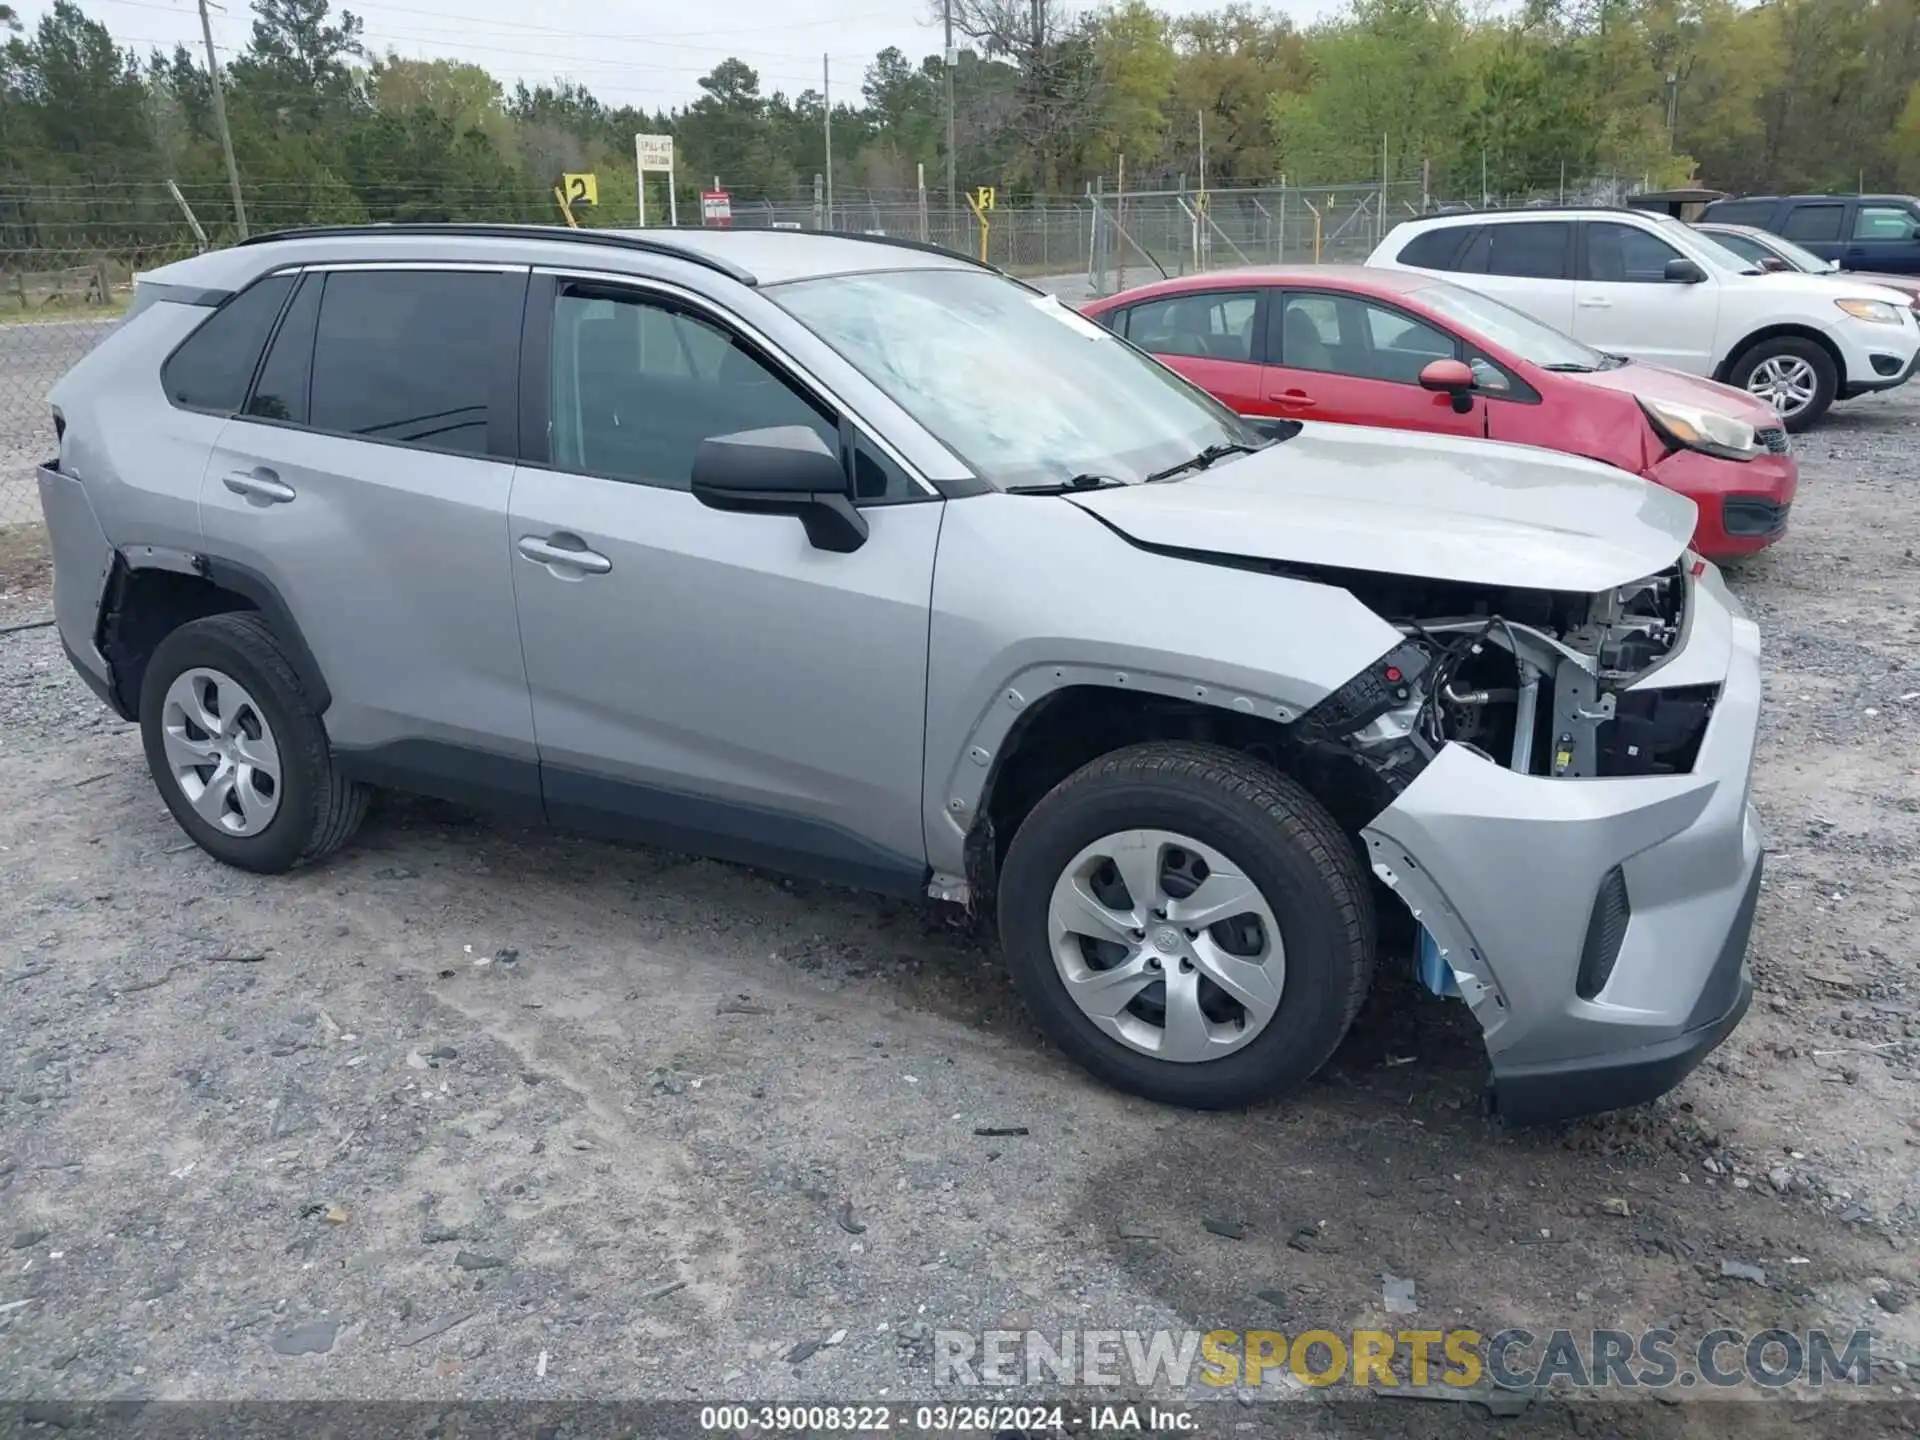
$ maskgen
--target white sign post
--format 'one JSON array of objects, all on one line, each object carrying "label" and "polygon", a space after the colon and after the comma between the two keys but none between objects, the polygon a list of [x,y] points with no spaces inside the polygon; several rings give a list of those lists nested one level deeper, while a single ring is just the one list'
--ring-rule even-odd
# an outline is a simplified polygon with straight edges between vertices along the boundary
[{"label": "white sign post", "polygon": [[645,179],[648,172],[665,172],[668,179],[670,224],[677,227],[677,200],[674,183],[674,149],[672,136],[637,134],[635,138],[639,225],[644,228],[646,224]]}]

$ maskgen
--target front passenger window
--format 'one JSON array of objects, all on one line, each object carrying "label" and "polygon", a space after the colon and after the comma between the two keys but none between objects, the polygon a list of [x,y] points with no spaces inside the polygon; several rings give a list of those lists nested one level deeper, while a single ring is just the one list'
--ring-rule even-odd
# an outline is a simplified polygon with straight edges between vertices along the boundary
[{"label": "front passenger window", "polygon": [[1637,227],[1615,222],[1589,222],[1585,228],[1585,278],[1590,281],[1609,283],[1665,283],[1665,266],[1671,261],[1683,258],[1678,250],[1663,240]]},{"label": "front passenger window", "polygon": [[556,301],[552,334],[551,405],[552,463],[563,469],[677,489],[690,489],[694,459],[703,440],[735,432],[794,425],[811,427],[836,454],[841,449],[838,425],[724,330],[685,311],[633,298],[564,290]]},{"label": "front passenger window", "polygon": [[1920,230],[1920,220],[1906,210],[1889,206],[1862,205],[1857,215],[1854,230],[1854,239],[1866,239],[1904,241],[1913,239]]},{"label": "front passenger window", "polygon": [[1352,297],[1321,294],[1288,294],[1278,309],[1277,352],[1284,367],[1415,385],[1422,370],[1435,359],[1455,357],[1456,347],[1453,338],[1402,312]]}]

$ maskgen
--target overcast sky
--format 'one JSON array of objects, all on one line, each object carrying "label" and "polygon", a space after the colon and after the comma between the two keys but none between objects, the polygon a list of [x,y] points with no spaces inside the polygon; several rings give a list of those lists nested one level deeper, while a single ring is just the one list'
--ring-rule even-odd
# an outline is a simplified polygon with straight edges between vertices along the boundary
[{"label": "overcast sky", "polygon": [[[508,85],[570,77],[609,103],[655,108],[683,104],[698,96],[697,79],[728,55],[736,55],[760,72],[763,93],[781,89],[790,95],[821,85],[822,55],[829,55],[835,98],[855,99],[865,67],[878,50],[894,44],[913,60],[940,51],[940,29],[925,20],[928,0],[721,0],[722,4],[616,7],[584,0],[549,0],[537,10],[509,0],[400,0],[345,5],[365,21],[364,39],[371,52],[456,58],[484,66]],[[118,41],[139,51],[186,42],[199,54],[202,42],[193,0],[78,0],[87,15],[107,25]],[[251,31],[251,12],[242,0],[212,11],[214,39],[224,62],[245,48]],[[1274,7],[1304,23],[1334,7],[1328,0],[1278,0]],[[53,0],[14,0],[29,28]],[[1179,12],[1220,7],[1205,0],[1163,0],[1162,8]]]}]

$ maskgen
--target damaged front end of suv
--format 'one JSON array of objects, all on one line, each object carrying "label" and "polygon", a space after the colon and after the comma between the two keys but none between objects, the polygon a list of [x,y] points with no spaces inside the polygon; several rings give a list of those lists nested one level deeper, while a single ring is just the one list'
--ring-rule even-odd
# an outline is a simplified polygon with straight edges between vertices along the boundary
[{"label": "damaged front end of suv", "polygon": [[1402,640],[1307,713],[1294,728],[1306,749],[1338,765],[1385,803],[1359,831],[1375,876],[1402,900],[1417,923],[1419,976],[1434,993],[1464,998],[1482,1025],[1493,1068],[1491,1108],[1517,1124],[1630,1105],[1665,1092],[1738,1023],[1751,994],[1744,957],[1760,876],[1761,848],[1746,799],[1759,696],[1758,637],[1712,568],[1686,554],[1659,572],[1592,594],[1322,572],[1396,627]]}]

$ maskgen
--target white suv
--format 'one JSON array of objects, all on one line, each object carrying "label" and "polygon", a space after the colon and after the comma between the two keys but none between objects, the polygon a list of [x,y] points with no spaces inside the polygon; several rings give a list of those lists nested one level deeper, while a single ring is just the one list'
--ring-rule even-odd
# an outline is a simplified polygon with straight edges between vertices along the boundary
[{"label": "white suv", "polygon": [[1730,383],[1767,400],[1795,432],[1814,424],[1835,400],[1899,386],[1913,374],[1920,351],[1920,326],[1906,296],[1843,276],[1764,274],[1750,262],[1672,217],[1643,211],[1607,209],[1534,209],[1438,216],[1406,222],[1391,231],[1367,262],[1373,266],[1440,274],[1512,304],[1592,347]]}]

